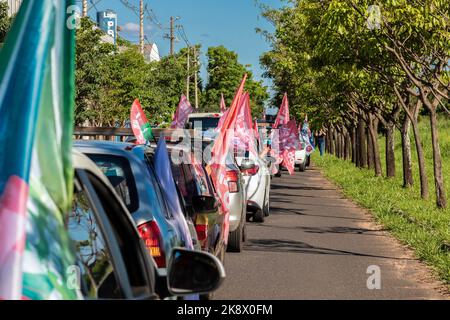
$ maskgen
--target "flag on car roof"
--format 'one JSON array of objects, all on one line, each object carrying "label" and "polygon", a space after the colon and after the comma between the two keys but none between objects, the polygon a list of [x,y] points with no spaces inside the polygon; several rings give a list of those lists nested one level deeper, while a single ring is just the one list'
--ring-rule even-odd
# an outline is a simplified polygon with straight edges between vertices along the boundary
[{"label": "flag on car roof", "polygon": [[171,126],[172,129],[183,129],[187,123],[188,117],[194,110],[190,103],[184,94],[182,94],[179,104],[179,105],[173,118],[173,120]]},{"label": "flag on car roof", "polygon": [[221,95],[220,107],[220,111],[221,113],[225,113],[227,108],[226,105],[223,93]]},{"label": "flag on car roof", "polygon": [[278,128],[279,126],[287,124],[290,120],[289,108],[289,104],[287,94],[286,92],[283,98],[282,103],[277,115],[275,122],[273,126],[274,129]]},{"label": "flag on car roof", "polygon": [[148,121],[144,112],[138,99],[136,99],[133,103],[131,108],[130,119],[133,132],[137,140],[137,144],[145,144],[146,142],[154,139],[152,129]]},{"label": "flag on car roof", "polygon": [[0,299],[77,299],[77,292],[67,287],[67,268],[76,263],[75,255],[64,224],[70,211],[73,191],[72,140],[74,99],[75,25],[75,0],[31,0],[23,2],[0,55],[0,143],[2,147],[0,158]]},{"label": "flag on car roof", "polygon": [[241,102],[245,83],[247,78],[247,74],[245,74],[237,91],[231,105],[223,119],[220,128],[217,130],[218,134],[214,142],[212,149],[212,157],[210,165],[212,172],[213,181],[223,207],[223,211],[225,215],[224,220],[224,238],[227,244],[229,232],[229,210],[230,212],[228,194],[229,196],[228,185],[226,179],[226,160],[231,142],[234,135],[234,129],[236,122],[237,116]]},{"label": "flag on car roof", "polygon": [[283,164],[288,170],[291,176],[294,172],[295,164],[295,152],[299,147],[299,137],[296,123],[295,119],[290,121],[280,129],[280,136],[281,156],[283,160]]}]

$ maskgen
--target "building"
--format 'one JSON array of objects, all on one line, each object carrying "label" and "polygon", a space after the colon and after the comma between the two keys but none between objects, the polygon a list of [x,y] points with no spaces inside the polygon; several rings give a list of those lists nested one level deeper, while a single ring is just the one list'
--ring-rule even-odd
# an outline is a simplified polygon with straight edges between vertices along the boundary
[{"label": "building", "polygon": [[8,16],[11,16],[15,14],[19,11],[20,6],[22,2],[22,0],[0,0],[0,1],[9,3],[8,4],[9,9],[8,12]]},{"label": "building", "polygon": [[113,39],[113,43],[115,44],[117,39],[118,29],[118,18],[117,14],[113,11],[108,9],[109,10],[101,11],[97,12],[97,23],[99,28],[101,29],[109,36]]},{"label": "building", "polygon": [[158,48],[156,44],[154,43],[152,44],[148,44],[144,45],[144,57],[147,62],[149,62],[160,61],[160,57]]}]

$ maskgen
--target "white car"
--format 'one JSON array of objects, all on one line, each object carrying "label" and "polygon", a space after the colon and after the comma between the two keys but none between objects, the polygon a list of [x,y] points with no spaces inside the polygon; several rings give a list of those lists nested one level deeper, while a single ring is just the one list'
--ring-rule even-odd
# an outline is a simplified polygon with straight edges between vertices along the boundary
[{"label": "white car", "polygon": [[301,149],[295,151],[295,166],[299,168],[297,169],[301,172],[303,172],[306,170],[307,164],[308,156],[306,152],[306,144],[303,140],[302,142],[302,138],[300,136],[300,145]]},{"label": "white car", "polygon": [[270,197],[271,175],[270,170],[271,162],[261,158],[258,156],[250,154],[248,157],[236,157],[236,160],[241,170],[241,172],[244,177],[246,193],[247,193],[247,218],[253,217],[253,222],[264,222],[265,217],[269,215],[270,207]]}]

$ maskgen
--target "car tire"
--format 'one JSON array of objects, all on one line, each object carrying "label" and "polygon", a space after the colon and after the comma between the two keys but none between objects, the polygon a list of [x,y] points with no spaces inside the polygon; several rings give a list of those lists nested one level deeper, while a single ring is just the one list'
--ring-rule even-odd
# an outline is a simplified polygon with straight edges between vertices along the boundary
[{"label": "car tire", "polygon": [[270,200],[267,200],[267,202],[264,206],[263,211],[264,216],[267,217],[270,215]]},{"label": "car tire", "polygon": [[303,163],[299,165],[299,172],[305,172],[306,168],[306,164],[304,163]]},{"label": "car tire", "polygon": [[263,212],[264,211],[259,209],[255,211],[253,215],[253,221],[256,222],[263,223],[265,219],[265,217]]},{"label": "car tire", "polygon": [[242,242],[243,236],[243,222],[241,222],[238,228],[234,231],[230,232],[228,241],[227,252],[236,252],[238,253],[242,251],[242,247],[243,241]]}]

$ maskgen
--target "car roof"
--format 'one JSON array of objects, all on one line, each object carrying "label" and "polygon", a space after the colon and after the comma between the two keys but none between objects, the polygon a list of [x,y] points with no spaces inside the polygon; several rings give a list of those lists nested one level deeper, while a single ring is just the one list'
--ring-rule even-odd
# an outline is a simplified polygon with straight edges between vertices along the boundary
[{"label": "car roof", "polygon": [[221,117],[223,114],[219,112],[211,112],[209,113],[193,113],[189,115],[189,119],[192,118],[200,118],[209,117],[214,118]]}]

